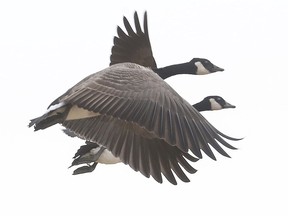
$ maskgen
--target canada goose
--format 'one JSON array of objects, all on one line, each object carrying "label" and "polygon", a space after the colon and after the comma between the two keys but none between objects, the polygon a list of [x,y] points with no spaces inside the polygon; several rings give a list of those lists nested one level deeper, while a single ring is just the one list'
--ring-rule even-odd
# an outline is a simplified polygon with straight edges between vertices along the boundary
[{"label": "canada goose", "polygon": [[216,159],[210,147],[211,146],[224,156],[229,157],[219,144],[231,149],[236,149],[226,142],[223,138],[231,140],[240,140],[223,134],[210,124],[205,118],[180,96],[164,81],[150,69],[133,63],[120,63],[88,76],[71,88],[65,93],[52,102],[45,114],[30,121],[29,127],[34,126],[35,131],[47,128],[55,124],[59,123],[79,137],[94,143],[99,143],[112,152],[115,157],[119,157],[123,163],[128,164],[136,171],[140,171],[146,177],[152,176],[157,182],[163,183],[161,173],[173,184],[178,184],[171,170],[184,182],[190,181],[181,168],[181,166],[190,173],[194,173],[195,169],[186,160],[193,161],[197,160],[188,153],[190,149],[197,158],[202,158],[201,150],[214,160]]},{"label": "canada goose", "polygon": [[194,58],[189,62],[178,64],[173,65],[161,68],[157,68],[157,65],[153,55],[148,32],[147,13],[145,11],[144,18],[144,32],[142,31],[137,12],[134,12],[134,19],[136,31],[135,33],[130,24],[124,15],[123,20],[128,36],[118,25],[117,29],[118,37],[114,36],[114,44],[111,51],[112,53],[110,57],[110,66],[117,63],[130,62],[135,63],[147,67],[149,67],[155,72],[162,78],[165,79],[174,75],[181,74],[191,74],[202,75],[211,73],[219,71],[223,71],[225,70],[212,64],[209,60],[202,58]]},{"label": "canada goose", "polygon": [[[120,157],[114,157],[112,153],[110,152],[104,147],[92,142],[86,141],[84,145],[80,146],[73,158],[74,159],[70,167],[82,164],[87,164],[78,168],[73,171],[73,175],[81,174],[93,171],[98,163],[113,164],[121,162]],[[229,108],[235,108],[235,106],[225,101],[222,97],[218,96],[209,96],[200,101],[192,106],[198,111],[202,111],[217,110]],[[65,133],[70,136],[75,137],[75,135],[68,130],[64,130]]]},{"label": "canada goose", "polygon": [[223,97],[217,96],[207,96],[201,101],[193,105],[193,106],[196,110],[200,112],[203,111],[207,111],[212,110],[210,111],[217,110],[218,110],[230,108],[236,108],[236,106],[229,103],[222,98]]},{"label": "canada goose", "polygon": [[[123,17],[124,24],[128,35],[124,33],[124,32],[119,26],[117,27],[118,37],[114,37],[114,46],[112,47],[110,59],[110,66],[117,63],[130,62],[139,64],[143,66],[152,68],[161,78],[165,79],[178,73],[186,73],[180,68],[188,69],[187,66],[191,65],[193,70],[187,73],[197,74],[197,63],[202,61],[204,65],[212,71],[210,72],[220,71],[224,70],[213,65],[208,60],[204,59],[194,58],[188,65],[187,63],[179,65],[169,66],[161,69],[157,69],[156,61],[153,56],[148,32],[147,13],[144,14],[144,33],[141,28],[137,12],[134,12],[134,18],[135,26],[137,33],[133,31],[133,30],[126,17]],[[73,173],[74,175],[93,171],[98,163],[117,163],[122,161],[118,158],[114,157],[113,154],[104,147],[92,142],[86,141],[86,145],[81,146],[75,155],[71,166],[83,164],[87,164],[87,166],[83,166],[76,169]],[[216,96],[208,96],[198,103],[193,105],[198,111],[213,110],[217,110],[227,108],[234,108],[236,107],[226,102],[222,97]],[[63,132],[72,137],[75,137],[75,134],[65,128]],[[199,74],[201,66],[198,71]],[[193,63],[196,63],[194,66]]]},{"label": "canada goose", "polygon": [[[176,72],[180,71],[179,66],[170,66],[160,69],[156,69],[156,63],[152,53],[148,31],[147,17],[147,13],[145,11],[144,18],[144,25],[145,31],[143,32],[140,25],[137,12],[134,12],[134,18],[135,26],[137,33],[133,31],[133,30],[126,17],[123,17],[124,23],[128,34],[127,36],[119,26],[117,27],[118,37],[114,37],[114,46],[112,47],[110,60],[111,59],[110,65],[118,63],[130,62],[142,65],[143,66],[152,68],[156,72],[164,79],[168,77],[174,75],[169,73],[170,68],[176,68]],[[218,96],[209,96],[205,98],[205,99],[198,103],[193,105],[198,111],[211,110],[215,110],[227,108],[234,108],[235,106],[229,104],[222,98]],[[207,60],[203,59],[193,59],[192,62],[200,61],[214,72],[212,64],[207,65]],[[68,130],[64,129],[63,131],[68,135],[74,137],[76,136]],[[92,149],[91,153],[93,159],[95,155],[99,155],[98,152]],[[79,162],[82,157],[80,153],[80,158],[73,160]],[[191,71],[196,71],[196,65],[192,66],[193,70]],[[168,72],[160,73],[158,71],[164,71],[168,68]],[[90,149],[83,147],[84,151],[82,155],[86,153],[85,149]],[[95,144],[96,148],[99,145]],[[89,142],[92,147],[91,142],[87,141]],[[117,159],[116,162],[120,162]],[[107,151],[106,149],[103,154]],[[215,68],[219,69],[218,67]]]}]

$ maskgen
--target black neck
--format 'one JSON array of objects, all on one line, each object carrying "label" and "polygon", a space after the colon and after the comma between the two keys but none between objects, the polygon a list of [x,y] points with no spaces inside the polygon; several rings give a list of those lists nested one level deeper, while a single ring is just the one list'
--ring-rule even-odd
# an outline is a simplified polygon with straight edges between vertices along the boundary
[{"label": "black neck", "polygon": [[210,103],[207,101],[202,101],[200,102],[193,105],[193,106],[196,110],[200,112],[202,111],[206,111],[211,109]]},{"label": "black neck", "polygon": [[185,63],[168,66],[166,67],[153,69],[153,71],[157,73],[162,79],[165,79],[174,75],[181,74],[196,74],[197,68],[193,63],[187,62]]}]

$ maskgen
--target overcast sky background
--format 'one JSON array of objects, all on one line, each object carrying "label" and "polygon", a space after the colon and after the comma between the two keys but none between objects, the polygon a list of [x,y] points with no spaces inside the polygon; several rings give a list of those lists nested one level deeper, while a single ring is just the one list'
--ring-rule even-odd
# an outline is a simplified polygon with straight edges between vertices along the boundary
[{"label": "overcast sky background", "polygon": [[[157,214],[166,215],[287,215],[288,186],[287,167],[288,163],[287,154],[287,105],[287,54],[288,46],[287,39],[288,1],[233,1],[229,0],[207,1],[178,0],[174,1],[58,1],[52,1],[0,1],[0,41],[1,139],[0,143],[1,155],[0,160],[1,178],[0,191],[1,215],[153,215]],[[207,157],[193,165],[198,171],[195,175],[187,175],[192,182],[184,183],[179,181],[176,187],[165,181],[162,185],[135,172],[128,166],[122,164],[112,165],[98,165],[94,172],[86,175],[72,176],[72,169],[67,169],[74,154],[83,141],[69,138],[62,133],[60,125],[35,133],[27,127],[29,120],[42,114],[53,100],[81,79],[108,66],[111,48],[117,25],[123,26],[122,18],[124,14],[132,22],[134,10],[137,10],[142,24],[144,10],[148,11],[149,32],[154,55],[159,67],[189,61],[194,57],[205,57],[218,66],[225,68],[225,72],[204,76],[181,75],[169,78],[167,82],[182,96],[192,104],[209,95],[220,95],[238,108],[232,110],[226,110],[202,113],[205,117],[224,133],[236,137],[246,137],[243,141],[230,143],[239,148],[237,151],[227,150],[233,159],[225,158],[218,154],[216,163]]]}]

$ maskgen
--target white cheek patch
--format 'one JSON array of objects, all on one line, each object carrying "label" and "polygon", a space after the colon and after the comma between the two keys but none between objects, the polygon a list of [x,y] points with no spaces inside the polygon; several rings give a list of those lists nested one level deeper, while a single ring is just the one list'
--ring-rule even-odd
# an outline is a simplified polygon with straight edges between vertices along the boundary
[{"label": "white cheek patch", "polygon": [[217,102],[216,101],[214,98],[210,98],[212,99],[209,99],[211,106],[211,110],[221,110],[222,108],[222,106]]},{"label": "white cheek patch", "polygon": [[115,164],[121,162],[121,161],[119,157],[115,157],[109,150],[105,149],[100,156],[97,161],[98,163],[107,164]]},{"label": "white cheek patch", "polygon": [[100,113],[91,112],[91,111],[81,108],[77,107],[79,106],[73,105],[75,106],[72,106],[65,120],[73,120],[86,118],[93,117],[100,115]]},{"label": "white cheek patch", "polygon": [[198,61],[199,62],[195,62],[195,64],[197,68],[196,74],[199,75],[205,75],[210,73],[210,71],[209,71],[204,67],[202,63]]}]

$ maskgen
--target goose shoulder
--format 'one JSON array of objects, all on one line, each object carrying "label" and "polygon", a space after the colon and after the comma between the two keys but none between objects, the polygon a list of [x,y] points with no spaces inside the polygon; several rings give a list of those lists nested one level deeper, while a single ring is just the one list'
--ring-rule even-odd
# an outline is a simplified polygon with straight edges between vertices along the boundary
[{"label": "goose shoulder", "polygon": [[[65,93],[49,105],[65,104],[69,103],[77,105],[82,108],[93,111],[97,104],[93,103],[97,101],[98,96],[103,96],[98,100],[104,100],[108,98],[118,99],[119,104],[122,103],[129,103],[132,99],[135,101],[143,101],[143,107],[146,102],[142,100],[148,100],[163,106],[165,102],[169,102],[169,98],[175,100],[185,101],[178,95],[176,91],[172,88],[150,69],[134,63],[118,63],[120,64],[113,65],[101,71],[88,76],[71,88]],[[172,105],[176,105],[173,102]]]}]

